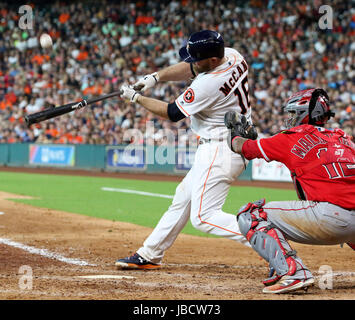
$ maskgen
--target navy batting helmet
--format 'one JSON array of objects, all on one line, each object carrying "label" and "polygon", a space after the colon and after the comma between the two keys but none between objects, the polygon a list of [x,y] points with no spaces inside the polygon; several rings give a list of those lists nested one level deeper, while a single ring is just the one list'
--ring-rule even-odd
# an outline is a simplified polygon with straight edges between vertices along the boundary
[{"label": "navy batting helmet", "polygon": [[189,63],[194,62],[213,57],[224,58],[224,41],[222,37],[218,32],[209,30],[203,30],[190,35],[188,40],[187,45],[179,50],[179,54],[182,60]]}]

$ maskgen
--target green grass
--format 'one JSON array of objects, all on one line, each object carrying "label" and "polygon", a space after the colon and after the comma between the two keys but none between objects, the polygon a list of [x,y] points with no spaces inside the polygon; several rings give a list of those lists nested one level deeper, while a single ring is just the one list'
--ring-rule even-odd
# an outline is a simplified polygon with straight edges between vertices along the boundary
[{"label": "green grass", "polygon": [[[153,228],[171,203],[171,199],[167,199],[133,194],[102,191],[101,187],[120,188],[163,194],[174,195],[178,183],[172,182],[160,182],[124,179],[59,175],[0,172],[0,190],[17,194],[39,198],[30,200],[18,199],[13,201],[29,204],[38,207],[47,208],[75,213],[116,221],[123,221]],[[243,205],[250,201],[254,201],[264,197],[267,201],[284,200],[297,200],[296,193],[292,190],[271,189],[251,187],[232,187],[226,200],[223,210],[227,212],[234,213]],[[203,236],[207,235],[194,229],[189,222],[182,232],[189,234]]]}]

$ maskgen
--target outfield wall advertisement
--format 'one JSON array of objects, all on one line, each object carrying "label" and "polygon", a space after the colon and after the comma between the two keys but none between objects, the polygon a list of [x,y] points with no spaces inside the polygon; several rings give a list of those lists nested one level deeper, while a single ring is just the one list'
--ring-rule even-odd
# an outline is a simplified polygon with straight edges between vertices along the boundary
[{"label": "outfield wall advertisement", "polygon": [[145,158],[146,160],[145,148],[142,146],[137,146],[131,145],[133,146],[108,146],[106,149],[106,164],[107,168],[112,169],[125,169],[142,170],[146,169],[146,163]]},{"label": "outfield wall advertisement", "polygon": [[37,145],[31,144],[29,150],[29,164],[33,165],[54,166],[59,166],[70,167],[74,166],[75,162],[75,146],[57,145]]},{"label": "outfield wall advertisement", "polygon": [[[134,172],[159,173],[164,174],[183,175],[192,168],[196,152],[196,147],[181,147],[130,145],[59,145],[34,144],[14,143],[12,144],[0,144],[0,164],[8,166],[41,166],[101,170]],[[292,182],[289,171],[282,163],[274,161],[268,163],[262,159],[255,159],[250,161],[247,167],[238,178],[238,180],[256,180],[271,181]]]},{"label": "outfield wall advertisement", "polygon": [[290,172],[287,167],[283,164],[275,161],[267,162],[263,159],[253,159],[252,162],[252,180],[278,181],[285,182],[292,182],[291,175],[290,177]]}]

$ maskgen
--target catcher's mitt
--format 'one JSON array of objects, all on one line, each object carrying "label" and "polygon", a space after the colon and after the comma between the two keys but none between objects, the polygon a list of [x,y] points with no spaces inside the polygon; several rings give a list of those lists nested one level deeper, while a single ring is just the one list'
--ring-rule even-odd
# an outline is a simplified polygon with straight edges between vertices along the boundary
[{"label": "catcher's mitt", "polygon": [[241,137],[254,140],[257,139],[258,134],[254,126],[250,125],[244,115],[240,115],[237,113],[233,111],[229,111],[225,114],[224,119],[225,126],[229,129],[230,129],[229,141],[228,141],[230,146],[234,138],[238,136]]}]

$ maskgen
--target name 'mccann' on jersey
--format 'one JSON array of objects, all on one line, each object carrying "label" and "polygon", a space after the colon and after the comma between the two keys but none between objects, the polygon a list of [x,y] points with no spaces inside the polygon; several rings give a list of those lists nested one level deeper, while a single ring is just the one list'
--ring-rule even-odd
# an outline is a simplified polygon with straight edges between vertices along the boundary
[{"label": "name 'mccann' on jersey", "polygon": [[244,58],[237,50],[230,48],[225,48],[225,52],[226,62],[211,71],[198,74],[189,87],[175,100],[176,104],[182,113],[187,117],[191,117],[191,128],[198,136],[208,139],[216,139],[228,136],[228,130],[224,125],[224,117],[225,113],[231,110],[245,115],[248,121],[251,123],[251,112],[248,91],[248,66]]}]

